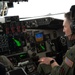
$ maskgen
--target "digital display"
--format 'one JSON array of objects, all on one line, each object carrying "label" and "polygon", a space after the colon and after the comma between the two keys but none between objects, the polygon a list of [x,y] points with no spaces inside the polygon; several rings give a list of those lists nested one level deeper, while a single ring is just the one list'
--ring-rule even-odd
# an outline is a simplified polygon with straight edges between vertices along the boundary
[{"label": "digital display", "polygon": [[4,29],[6,34],[10,34],[21,33],[22,32],[22,28],[23,28],[20,23],[21,22],[9,22],[4,24]]},{"label": "digital display", "polygon": [[40,32],[35,34],[35,38],[36,42],[39,42],[43,41],[43,32]]},{"label": "digital display", "polygon": [[11,32],[10,26],[10,22],[4,24],[4,29],[6,34],[10,34]]},{"label": "digital display", "polygon": [[20,52],[22,53],[18,53],[13,55],[8,56],[8,59],[12,62],[14,66],[17,66],[18,64],[18,62],[24,62],[30,58],[28,53],[24,52]]},{"label": "digital display", "polygon": [[29,58],[29,54],[27,53],[23,53],[19,55],[20,60],[21,59],[24,59]]},{"label": "digital display", "polygon": [[14,33],[16,32],[16,30],[13,24],[11,27],[11,32]]},{"label": "digital display", "polygon": [[36,42],[36,47],[37,53],[45,52],[46,50],[46,45],[44,41],[43,42],[37,43]]},{"label": "digital display", "polygon": [[9,48],[11,53],[18,52],[22,52],[23,48],[22,48],[24,44],[23,43],[24,41],[22,37],[21,38],[22,34],[18,34],[14,35],[10,34],[12,35],[8,35],[8,40]]}]

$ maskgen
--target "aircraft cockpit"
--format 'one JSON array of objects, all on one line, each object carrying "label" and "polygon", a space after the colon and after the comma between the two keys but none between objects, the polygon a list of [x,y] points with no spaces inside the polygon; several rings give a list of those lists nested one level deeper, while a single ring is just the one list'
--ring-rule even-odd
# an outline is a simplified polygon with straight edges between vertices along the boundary
[{"label": "aircraft cockpit", "polygon": [[[66,52],[68,49],[68,43],[67,45],[68,41],[67,39],[64,35],[63,30],[63,21],[62,19],[58,19],[48,15],[44,16],[35,17],[25,18],[21,18],[17,15],[15,16],[5,16],[2,18],[0,18],[1,22],[0,20],[0,54],[2,57],[7,69],[7,74],[10,75],[39,75],[37,71],[37,68],[39,64],[38,60],[40,59],[38,58],[45,57],[50,57],[54,58],[60,65],[62,63],[63,57]],[[12,3],[14,2],[18,2],[20,1],[19,0],[8,0],[8,1],[6,0],[7,2],[10,1],[10,3],[8,3],[9,7],[13,6]],[[1,16],[7,14],[4,10],[6,9],[4,8],[5,9],[1,11]],[[5,63],[6,61],[10,63],[8,65]],[[25,1],[28,2],[28,0],[20,0],[21,1]],[[9,66],[12,65],[11,67]],[[1,0],[3,1],[5,0]]]}]

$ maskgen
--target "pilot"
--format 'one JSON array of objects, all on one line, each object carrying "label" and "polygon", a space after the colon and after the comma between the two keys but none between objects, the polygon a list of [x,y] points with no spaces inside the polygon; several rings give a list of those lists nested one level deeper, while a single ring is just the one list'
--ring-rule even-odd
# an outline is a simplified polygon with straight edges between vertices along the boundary
[{"label": "pilot", "polygon": [[39,59],[40,64],[38,65],[38,69],[37,70],[40,74],[45,75],[75,75],[75,5],[73,5],[70,9],[70,11],[66,13],[65,12],[65,17],[63,23],[63,31],[67,37],[69,41],[71,41],[73,44],[67,51],[64,56],[62,64],[60,66],[56,61],[56,60],[50,57],[43,57]]}]

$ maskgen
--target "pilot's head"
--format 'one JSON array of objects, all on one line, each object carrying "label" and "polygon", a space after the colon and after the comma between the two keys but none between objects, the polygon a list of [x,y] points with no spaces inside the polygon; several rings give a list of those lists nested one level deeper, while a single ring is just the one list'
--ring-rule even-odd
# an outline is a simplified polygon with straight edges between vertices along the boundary
[{"label": "pilot's head", "polygon": [[[65,18],[63,22],[63,31],[68,38],[70,40],[74,40],[75,38],[75,11],[72,11],[74,10],[75,10],[75,5],[73,8],[73,10],[70,10],[69,12],[65,13]],[[71,8],[72,9],[72,6]]]}]

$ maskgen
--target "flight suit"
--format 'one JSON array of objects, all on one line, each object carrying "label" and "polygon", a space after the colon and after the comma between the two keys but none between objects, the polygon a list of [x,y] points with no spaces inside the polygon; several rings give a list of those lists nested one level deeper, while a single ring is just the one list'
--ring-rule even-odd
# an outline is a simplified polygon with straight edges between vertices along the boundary
[{"label": "flight suit", "polygon": [[62,64],[60,66],[56,66],[52,68],[51,69],[50,65],[47,65],[46,67],[46,64],[44,68],[44,64],[40,64],[37,69],[37,71],[43,75],[75,75],[74,73],[75,67],[75,45],[73,46],[68,50],[67,51],[64,57]]}]

